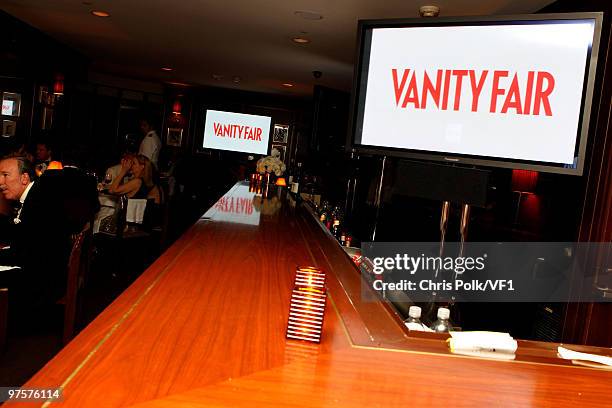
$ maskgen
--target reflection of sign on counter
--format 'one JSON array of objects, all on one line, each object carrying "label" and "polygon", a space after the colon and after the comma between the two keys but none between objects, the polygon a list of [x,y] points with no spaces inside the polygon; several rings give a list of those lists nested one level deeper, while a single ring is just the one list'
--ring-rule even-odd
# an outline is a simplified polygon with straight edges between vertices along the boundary
[{"label": "reflection of sign on counter", "polygon": [[249,188],[248,183],[244,184],[237,184],[231,190],[218,200],[216,204],[212,207],[204,214],[203,218],[208,218],[213,221],[235,223],[253,225],[259,225],[260,217],[260,210],[253,205],[254,192],[249,192]]},{"label": "reflection of sign on counter", "polygon": [[251,198],[243,197],[227,197],[223,196],[215,205],[215,208],[220,211],[226,213],[230,213],[240,215],[249,215],[253,213],[253,204]]}]

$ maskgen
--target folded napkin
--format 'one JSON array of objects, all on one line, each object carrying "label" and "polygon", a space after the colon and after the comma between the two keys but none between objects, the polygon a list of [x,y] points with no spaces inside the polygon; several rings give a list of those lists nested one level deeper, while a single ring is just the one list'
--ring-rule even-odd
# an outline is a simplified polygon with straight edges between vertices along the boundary
[{"label": "folded napkin", "polygon": [[421,323],[405,323],[406,327],[410,330],[414,331],[433,332],[435,331],[431,329],[425,325]]},{"label": "folded napkin", "polygon": [[16,266],[6,266],[0,265],[0,272],[3,271],[14,269],[21,269],[20,267]]},{"label": "folded napkin", "polygon": [[612,368],[612,357],[605,356],[586,353],[573,351],[560,346],[558,346],[558,353],[561,358],[571,360],[594,362],[609,367],[601,367],[604,368]]},{"label": "folded napkin", "polygon": [[126,214],[126,222],[133,223],[142,224],[147,201],[146,199],[129,199],[128,202]]},{"label": "folded napkin", "polygon": [[514,354],[518,347],[517,341],[512,338],[508,333],[504,333],[481,331],[474,331],[472,332],[450,332],[451,337],[448,341],[451,352],[477,352]]}]

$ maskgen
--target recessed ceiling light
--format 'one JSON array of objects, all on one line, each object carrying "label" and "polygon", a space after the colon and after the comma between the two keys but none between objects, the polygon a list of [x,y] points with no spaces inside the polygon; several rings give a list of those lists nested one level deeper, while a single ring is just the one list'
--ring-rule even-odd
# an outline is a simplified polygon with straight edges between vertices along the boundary
[{"label": "recessed ceiling light", "polygon": [[302,18],[306,20],[313,20],[311,21],[319,20],[323,19],[323,15],[319,13],[307,11],[296,11],[293,13],[297,16]]},{"label": "recessed ceiling light", "polygon": [[296,38],[292,38],[292,40],[294,43],[301,44],[306,44],[310,43],[310,40],[306,38],[302,37],[294,37]]},{"label": "recessed ceiling light", "polygon": [[162,67],[161,70],[168,72],[173,71],[173,68],[169,67]]},{"label": "recessed ceiling light", "polygon": [[289,83],[283,83],[282,86],[287,87],[289,88],[294,86],[293,84]]},{"label": "recessed ceiling light", "polygon": [[108,12],[99,10],[94,10],[96,11],[92,11],[91,14],[98,17],[108,17],[111,15]]},{"label": "recessed ceiling light", "polygon": [[179,82],[165,82],[168,84],[176,86],[185,87],[189,87],[192,85],[188,84]]},{"label": "recessed ceiling light", "polygon": [[421,6],[419,9],[420,16],[423,17],[438,17],[440,10],[441,9],[437,6],[433,5],[424,5],[426,6]]}]

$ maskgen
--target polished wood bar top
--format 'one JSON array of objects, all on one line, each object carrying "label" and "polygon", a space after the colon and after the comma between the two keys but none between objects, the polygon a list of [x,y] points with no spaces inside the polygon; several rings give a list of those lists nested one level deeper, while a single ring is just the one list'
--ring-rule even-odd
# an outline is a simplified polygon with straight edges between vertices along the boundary
[{"label": "polished wood bar top", "polygon": [[[517,361],[495,361],[450,355],[440,337],[417,338],[408,334],[397,314],[384,302],[361,302],[361,277],[346,254],[320,226],[306,207],[284,197],[261,198],[248,192],[248,184],[238,183],[114,302],[24,386],[29,387],[63,387],[63,402],[42,405],[77,407],[230,407],[277,406],[306,407],[329,406],[351,407],[460,406],[563,406],[582,407],[611,406],[612,372],[570,365],[557,359],[552,346],[523,341],[526,354],[517,353]],[[284,339],[295,269],[298,265],[317,266],[327,271],[328,300],[321,345]],[[11,404],[11,406],[41,406],[37,404]]]}]

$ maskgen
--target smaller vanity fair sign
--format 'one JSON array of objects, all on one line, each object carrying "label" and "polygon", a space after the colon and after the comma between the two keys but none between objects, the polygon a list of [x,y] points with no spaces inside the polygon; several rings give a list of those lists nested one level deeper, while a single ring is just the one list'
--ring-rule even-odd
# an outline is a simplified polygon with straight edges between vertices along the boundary
[{"label": "smaller vanity fair sign", "polygon": [[372,34],[361,140],[361,144],[366,145],[566,164],[574,162],[587,57],[594,31],[593,24],[582,21],[570,24],[555,24],[382,28],[373,30]]},{"label": "smaller vanity fair sign", "polygon": [[207,110],[205,124],[203,144],[203,148],[208,148],[258,154],[266,154],[268,150],[268,142],[270,130],[271,117],[236,113],[211,110]]},{"label": "smaller vanity fair sign", "polygon": [[2,115],[6,115],[9,116],[13,115],[14,101],[4,100],[2,102]]}]

